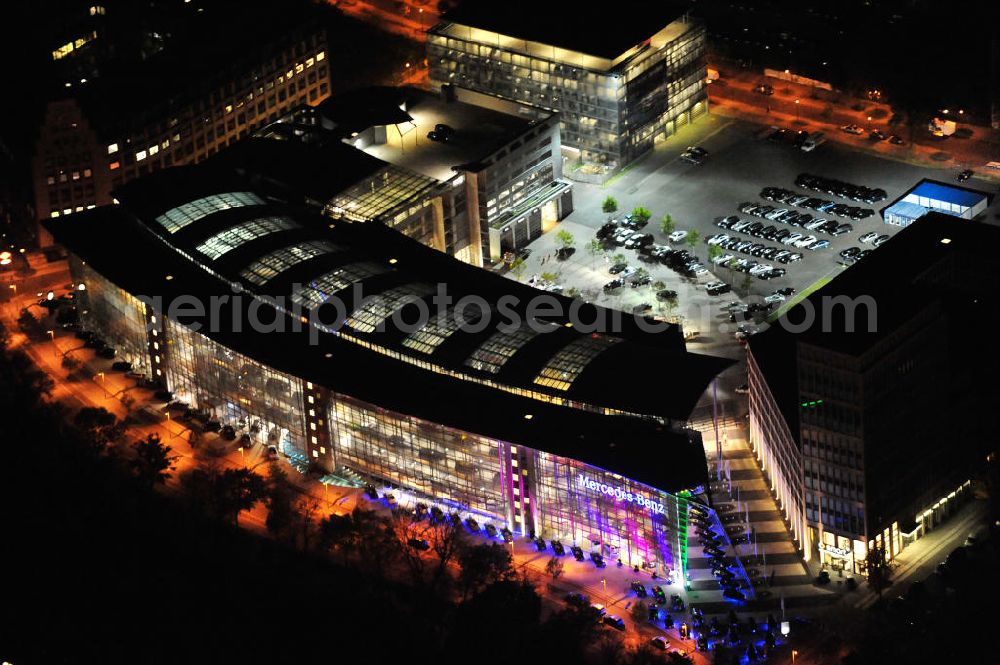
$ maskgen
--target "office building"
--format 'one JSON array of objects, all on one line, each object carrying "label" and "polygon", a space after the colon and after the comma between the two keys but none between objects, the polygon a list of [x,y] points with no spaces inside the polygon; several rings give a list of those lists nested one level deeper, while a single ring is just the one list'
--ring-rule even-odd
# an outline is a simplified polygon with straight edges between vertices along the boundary
[{"label": "office building", "polygon": [[[67,248],[85,325],[193,410],[192,427],[232,425],[250,446],[273,445],[294,464],[393,489],[397,496],[421,500],[522,533],[562,539],[662,574],[685,569],[687,553],[687,513],[708,473],[699,434],[685,427],[687,416],[711,380],[729,361],[688,353],[676,325],[651,334],[629,316],[612,332],[585,330],[567,314],[528,315],[536,290],[452,259],[382,225],[335,221],[308,208],[279,202],[255,189],[250,180],[215,170],[208,164],[164,170],[128,184],[116,193],[122,204],[45,222],[58,242]],[[621,391],[619,385],[652,371],[666,377],[656,391]],[[584,304],[578,321],[595,321],[614,312]],[[439,317],[435,298],[442,287],[454,300]],[[187,305],[204,302],[206,316],[197,316]],[[568,308],[572,300],[544,294]],[[175,310],[178,297],[189,304]]]},{"label": "office building", "polygon": [[[132,26],[134,40],[123,34],[127,26],[109,22],[120,7],[112,6],[92,18],[96,23],[83,35],[53,47],[52,57],[65,75],[60,92],[45,107],[32,164],[36,214],[41,219],[70,215],[112,202],[113,189],[139,176],[166,167],[197,162],[207,158],[297,105],[319,103],[331,93],[325,30],[306,4],[291,2],[275,13],[273,6],[249,6],[229,0],[216,0],[196,6],[181,5],[169,8],[147,8],[155,28],[141,23]],[[119,21],[133,20],[131,12]]]},{"label": "office building", "polygon": [[427,50],[432,82],[452,84],[496,96],[557,110],[560,114],[562,143],[579,162],[601,164],[610,170],[628,163],[652,148],[654,142],[675,133],[676,129],[707,111],[704,26],[670,4],[626,1],[608,9],[614,16],[604,17],[567,3],[466,3],[442,16],[441,22],[428,32]]},{"label": "office building", "polygon": [[996,397],[997,358],[975,343],[970,322],[987,320],[996,307],[997,262],[983,259],[980,248],[1000,241],[1000,229],[932,212],[783,315],[771,329],[750,339],[748,358],[751,445],[803,555],[832,567],[863,574],[869,548],[881,546],[890,560],[943,520],[972,495],[975,461],[984,458],[992,439],[981,414]]},{"label": "office building", "polygon": [[572,211],[572,186],[563,179],[557,114],[540,108],[446,86],[439,95],[410,88],[377,87],[351,91],[329,99],[317,107],[301,107],[255,132],[254,138],[229,149],[218,158],[239,172],[250,174],[319,209],[332,218],[384,224],[463,261],[478,266],[494,264],[530,243]]}]

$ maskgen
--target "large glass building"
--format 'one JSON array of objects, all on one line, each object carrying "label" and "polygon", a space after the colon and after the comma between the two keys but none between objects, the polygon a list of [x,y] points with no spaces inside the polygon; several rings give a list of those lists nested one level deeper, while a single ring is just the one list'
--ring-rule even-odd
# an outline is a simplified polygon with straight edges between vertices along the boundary
[{"label": "large glass building", "polygon": [[[116,193],[122,204],[47,223],[54,236],[70,251],[73,277],[87,286],[81,294],[84,325],[114,345],[120,355],[209,422],[231,426],[248,445],[273,446],[295,466],[391,488],[401,501],[424,501],[522,533],[554,538],[664,574],[686,570],[689,502],[699,501],[707,473],[700,435],[685,427],[688,415],[710,381],[729,361],[687,353],[677,327],[650,334],[636,320],[623,317],[615,331],[591,332],[565,314],[528,315],[536,290],[455,260],[382,225],[334,221],[318,212],[275,200],[240,179],[203,165],[166,170],[129,184]],[[656,392],[631,394],[616,388],[631,375],[652,371],[667,378]],[[584,304],[578,322],[611,317],[610,311]],[[573,301],[546,293],[546,300],[567,306]]]},{"label": "large glass building", "polygon": [[666,137],[708,109],[705,67],[706,40],[704,26],[666,3],[644,3],[624,1],[607,10],[615,14],[602,21],[599,12],[581,11],[578,6],[566,4],[565,11],[544,13],[528,2],[505,3],[502,7],[491,3],[469,2],[443,16],[440,23],[428,32],[427,49],[431,80],[559,111],[563,145],[577,152],[582,160],[616,166],[627,164],[653,147],[655,141]]}]

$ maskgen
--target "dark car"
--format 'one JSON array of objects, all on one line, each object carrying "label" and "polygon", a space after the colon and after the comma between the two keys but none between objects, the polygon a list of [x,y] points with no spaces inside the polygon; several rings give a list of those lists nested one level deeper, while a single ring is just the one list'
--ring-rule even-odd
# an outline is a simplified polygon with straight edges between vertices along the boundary
[{"label": "dark car", "polygon": [[430,546],[427,540],[414,538],[408,539],[408,545],[412,548],[421,551],[426,551],[430,549]]},{"label": "dark car", "polygon": [[437,142],[447,142],[451,140],[451,135],[441,133],[435,130],[431,130],[433,131],[428,132],[427,137],[429,140]]},{"label": "dark car", "polygon": [[131,362],[120,360],[112,363],[112,370],[117,371],[126,372],[131,371],[133,367]]},{"label": "dark car", "polygon": [[628,267],[627,263],[622,262],[612,265],[608,272],[613,275],[618,274],[624,270]]},{"label": "dark car", "polygon": [[966,169],[960,172],[957,177],[957,180],[963,182],[969,179],[974,175],[974,171]]},{"label": "dark car", "polygon": [[485,530],[489,538],[495,538],[497,534],[497,528],[491,524],[486,524]]},{"label": "dark car", "polygon": [[620,631],[625,631],[626,628],[624,620],[618,616],[609,614],[603,617],[603,623],[607,625]]},{"label": "dark car", "polygon": [[648,593],[645,587],[642,583],[637,581],[633,581],[630,585],[631,590],[635,591],[639,598],[647,598]]},{"label": "dark car", "polygon": [[554,540],[550,542],[553,550],[553,551],[557,556],[561,556],[565,554],[565,549],[561,542],[562,541]]},{"label": "dark car", "polygon": [[649,275],[638,275],[633,277],[630,281],[630,285],[633,287],[637,287],[646,285],[650,284],[652,280]]},{"label": "dark car", "polygon": [[606,562],[605,564],[604,557],[600,553],[592,552],[590,554],[590,558],[597,568],[602,568],[606,567]]},{"label": "dark car", "polygon": [[480,528],[477,521],[470,517],[466,519],[465,523],[467,527],[471,532],[475,533],[479,532]]},{"label": "dark car", "polygon": [[636,305],[632,309],[632,313],[638,315],[644,314],[648,312],[652,309],[652,305],[648,303],[641,303]]},{"label": "dark car", "polygon": [[617,278],[607,283],[602,287],[605,292],[610,292],[623,286],[625,282],[622,278]]},{"label": "dark car", "polygon": [[105,346],[97,350],[96,355],[104,359],[113,359],[116,354],[116,350],[112,347]]},{"label": "dark car", "polygon": [[577,592],[571,592],[564,597],[564,601],[571,606],[579,608],[587,607],[589,604],[589,599],[584,594]]},{"label": "dark car", "polygon": [[578,546],[574,546],[571,548],[574,558],[578,561],[583,561],[585,557],[584,558],[584,553],[582,549]]}]

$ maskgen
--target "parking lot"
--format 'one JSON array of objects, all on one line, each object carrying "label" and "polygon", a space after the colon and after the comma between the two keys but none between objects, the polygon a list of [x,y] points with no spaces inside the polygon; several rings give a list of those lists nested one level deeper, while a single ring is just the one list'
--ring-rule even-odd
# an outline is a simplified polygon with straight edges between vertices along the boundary
[{"label": "parking lot", "polygon": [[[875,209],[876,214],[860,221],[799,209],[819,217],[852,224],[855,230],[840,236],[818,236],[830,241],[829,249],[802,252],[802,260],[784,266],[786,275],[767,281],[754,280],[749,289],[762,297],[783,286],[800,290],[843,269],[839,252],[850,247],[872,248],[857,241],[861,235],[871,232],[893,236],[899,227],[885,224],[876,212],[925,177],[953,182],[955,172],[924,168],[865,154],[828,141],[811,152],[804,152],[789,144],[769,141],[770,128],[709,115],[664,142],[650,155],[605,187],[575,184],[575,211],[568,219],[596,230],[607,218],[600,210],[601,200],[610,195],[617,199],[621,213],[642,205],[652,212],[652,221],[644,230],[654,234],[656,243],[667,243],[659,229],[659,218],[670,213],[678,230],[696,229],[703,240],[724,230],[715,226],[715,218],[733,215],[749,218],[738,210],[740,203],[755,202],[781,208],[797,208],[761,200],[759,193],[766,187],[781,188],[843,204]],[[803,172],[867,187],[885,189],[886,200],[873,204],[856,202],[795,186],[795,179]],[[702,145],[709,153],[700,164],[691,164],[680,157],[687,145]],[[966,185],[988,191],[993,187],[973,179]],[[707,260],[707,245],[702,241],[694,253]],[[731,278],[726,269],[716,275],[725,282]]]},{"label": "parking lot", "polygon": [[[685,319],[685,328],[696,327],[709,352],[734,355],[719,346],[726,335],[730,346],[735,329],[721,313],[707,319],[713,330],[707,331],[705,313],[734,299],[732,293],[705,299],[705,283],[718,279],[731,285],[738,296],[757,302],[779,289],[802,291],[826,283],[851,264],[840,253],[849,249],[878,251],[871,241],[881,235],[893,236],[900,228],[884,223],[878,211],[924,177],[953,182],[957,172],[926,168],[863,153],[829,141],[806,153],[788,142],[769,140],[774,128],[708,115],[659,145],[655,151],[604,186],[575,184],[575,212],[567,218],[577,242],[576,262],[588,261],[581,249],[610,217],[601,210],[601,202],[609,195],[618,201],[618,219],[638,205],[649,209],[653,217],[641,231],[653,235],[653,243],[691,251],[711,272],[692,281],[680,279],[640,261],[636,249],[615,248],[608,255],[625,254],[630,266],[648,268],[654,282],[662,281],[678,293],[676,305],[668,308],[668,317]],[[739,271],[711,264],[706,239],[720,233],[741,240],[802,255],[787,263],[725,248],[724,253],[784,270],[769,275],[769,279],[748,279]],[[720,218],[734,216],[782,231],[827,241],[830,246],[812,251],[716,226]],[[884,197],[869,203],[796,185],[796,178],[804,173],[872,189],[884,189]],[[823,231],[767,219],[739,211],[740,205],[750,203],[771,208],[770,212],[784,209],[837,223]],[[653,314],[665,314],[651,290],[626,289],[624,294],[599,294],[596,300],[629,311],[635,304],[650,302]],[[775,188],[842,207],[831,212],[761,198],[764,188]],[[671,242],[659,229],[663,214],[670,214],[678,231],[696,230],[701,239],[693,249],[683,242]],[[614,276],[605,271],[578,285],[564,270],[562,285],[592,291],[596,280],[609,281]],[[681,157],[688,145],[702,146],[708,153],[698,164]],[[851,207],[865,209],[866,218],[852,218],[843,209]],[[965,185],[991,192],[993,186],[973,179]],[[848,223],[851,230],[834,235],[831,229]],[[991,220],[999,204],[995,202],[988,215]],[[723,325],[722,336],[713,322]]]}]

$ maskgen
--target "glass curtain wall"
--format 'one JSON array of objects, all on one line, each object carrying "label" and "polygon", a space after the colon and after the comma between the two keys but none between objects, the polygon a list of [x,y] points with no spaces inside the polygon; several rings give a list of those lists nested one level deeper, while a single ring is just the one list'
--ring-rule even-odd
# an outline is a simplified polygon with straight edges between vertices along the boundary
[{"label": "glass curtain wall", "polygon": [[80,302],[81,321],[86,329],[94,332],[116,349],[116,359],[132,363],[134,371],[149,373],[149,349],[145,315],[145,304],[129,293],[118,287],[74,257],[70,262],[71,273],[75,283],[84,283],[86,290],[76,292]]},{"label": "glass curtain wall", "polygon": [[240,433],[250,434],[256,442],[277,446],[279,451],[293,458],[306,459],[303,391],[301,380],[267,367],[173,321],[168,319],[166,335],[168,341],[167,372],[168,387],[178,399],[188,402],[195,409],[224,426],[231,425]]}]

